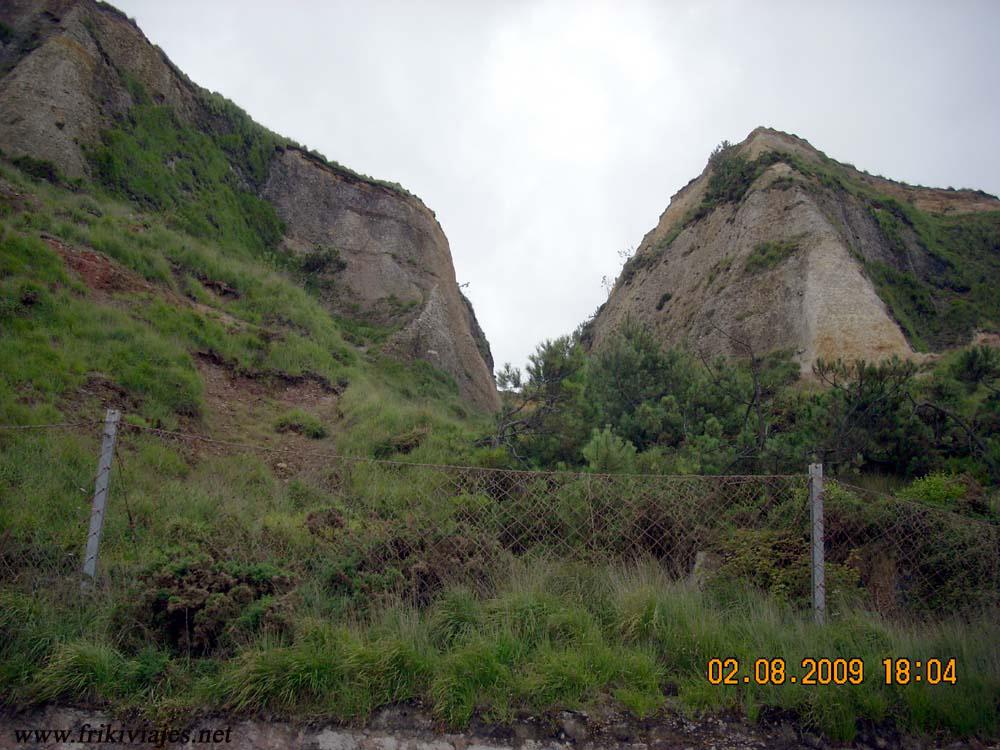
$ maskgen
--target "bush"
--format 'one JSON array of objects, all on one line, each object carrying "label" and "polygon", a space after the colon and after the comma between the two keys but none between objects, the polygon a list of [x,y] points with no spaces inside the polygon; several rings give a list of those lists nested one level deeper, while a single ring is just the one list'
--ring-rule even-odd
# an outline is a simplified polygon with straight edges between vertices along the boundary
[{"label": "bush", "polygon": [[300,270],[306,274],[318,274],[329,273],[334,274],[346,268],[347,264],[341,257],[339,249],[332,247],[316,247],[313,252],[303,257],[300,263]]},{"label": "bush", "polygon": [[898,493],[901,498],[941,506],[953,506],[965,498],[968,486],[958,477],[940,472],[935,472],[915,480],[907,487]]}]

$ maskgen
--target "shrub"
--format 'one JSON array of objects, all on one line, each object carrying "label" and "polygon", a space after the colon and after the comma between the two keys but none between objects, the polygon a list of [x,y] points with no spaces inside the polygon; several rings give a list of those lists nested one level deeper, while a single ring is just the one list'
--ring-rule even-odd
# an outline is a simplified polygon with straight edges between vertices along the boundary
[{"label": "shrub", "polygon": [[269,564],[254,564],[220,563],[203,554],[190,557],[179,555],[147,572],[143,579],[145,589],[140,606],[140,619],[151,624],[163,644],[181,653],[205,654],[232,643],[232,637],[238,630],[253,631],[267,621],[278,622],[272,597],[291,586],[291,578],[287,573]]},{"label": "shrub", "polygon": [[373,448],[374,458],[385,459],[397,454],[408,454],[420,446],[431,432],[430,428],[423,426],[418,426],[404,432],[390,436],[376,443]]},{"label": "shrub", "polygon": [[723,142],[713,153],[710,159],[712,170],[704,202],[712,203],[735,202],[741,199],[746,192],[755,177],[755,164],[737,152],[734,147]]},{"label": "shrub", "polygon": [[949,506],[954,505],[965,498],[968,486],[958,477],[940,472],[934,472],[913,481],[910,485],[898,493],[901,498],[942,506]]},{"label": "shrub", "polygon": [[[808,606],[812,592],[809,543],[804,535],[786,530],[773,530],[738,529],[722,544],[723,564],[712,579],[712,585],[725,587],[736,581],[748,583],[774,596],[776,600],[783,601],[799,606]],[[860,578],[858,572],[850,566],[829,561],[826,565],[826,593],[834,607],[842,602],[854,605],[859,594]]]},{"label": "shrub", "polygon": [[336,273],[346,268],[347,264],[341,257],[339,249],[333,247],[316,247],[313,252],[303,257],[300,263],[300,268],[303,273],[310,274]]}]

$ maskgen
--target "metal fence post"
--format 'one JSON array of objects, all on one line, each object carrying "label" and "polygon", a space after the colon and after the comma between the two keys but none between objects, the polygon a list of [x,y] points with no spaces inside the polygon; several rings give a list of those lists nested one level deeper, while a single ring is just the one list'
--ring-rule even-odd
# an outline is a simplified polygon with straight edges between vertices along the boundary
[{"label": "metal fence post", "polygon": [[811,544],[812,554],[811,559],[813,606],[816,623],[822,625],[825,620],[825,576],[824,543],[823,486],[823,469],[822,464],[810,464],[809,469],[809,496],[811,519]]},{"label": "metal fence post", "polygon": [[110,475],[120,413],[118,409],[107,409],[100,454],[85,554],[83,565],[83,578],[80,588],[85,589],[95,579],[99,547],[103,527]]}]

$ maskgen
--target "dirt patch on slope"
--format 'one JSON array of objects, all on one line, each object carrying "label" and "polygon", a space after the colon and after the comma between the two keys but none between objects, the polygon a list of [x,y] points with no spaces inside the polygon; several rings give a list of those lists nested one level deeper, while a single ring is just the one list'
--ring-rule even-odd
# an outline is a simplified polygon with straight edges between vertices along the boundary
[{"label": "dirt patch on slope", "polygon": [[[301,409],[328,426],[343,418],[338,403],[342,388],[319,377],[247,372],[211,351],[195,352],[196,366],[204,387],[205,411],[203,420],[184,424],[185,431],[199,433],[212,440],[262,445],[275,450],[271,463],[277,474],[288,476],[308,464],[308,454],[333,450],[332,443],[307,438],[292,431],[279,432],[274,428],[277,418],[293,409]],[[143,293],[159,296],[170,304],[191,309],[214,318],[234,332],[247,325],[224,311],[183,297],[172,290],[151,283],[106,255],[90,248],[75,246],[44,233],[41,238],[63,258],[67,266],[87,286],[94,298],[104,304],[123,305],[130,294]],[[139,403],[104,376],[95,373],[78,392],[69,397],[67,404],[87,404],[96,399],[104,406],[134,411]],[[236,447],[205,441],[193,441],[190,448],[195,454],[232,452]],[[222,283],[209,281],[206,287],[213,290]]]},{"label": "dirt patch on slope", "polygon": [[[110,303],[114,294],[145,293],[156,295],[177,307],[186,307],[214,318],[232,331],[245,328],[245,323],[222,310],[180,295],[168,288],[151,283],[138,274],[104,254],[88,247],[75,246],[44,232],[41,237],[51,248],[60,254],[69,269],[74,272],[101,302]],[[238,293],[222,281],[200,278],[202,284],[219,299],[239,297]]]},{"label": "dirt patch on slope", "polygon": [[[343,418],[339,405],[339,390],[315,378],[284,378],[272,375],[255,377],[242,373],[208,353],[198,353],[195,364],[204,385],[205,423],[211,425],[210,438],[265,446],[275,451],[266,455],[278,475],[290,476],[310,463],[310,454],[333,452],[334,447],[330,439],[314,440],[292,431],[279,432],[275,427],[276,420],[283,414],[293,409],[300,409],[314,416],[325,425],[329,426]],[[205,443],[205,448],[214,452],[229,452],[229,448]]]},{"label": "dirt patch on slope", "polygon": [[139,275],[123,267],[108,257],[92,249],[73,246],[51,235],[42,234],[42,238],[50,247],[61,255],[69,269],[75,272],[90,289],[100,292],[112,293],[117,292],[154,292],[156,288]]}]

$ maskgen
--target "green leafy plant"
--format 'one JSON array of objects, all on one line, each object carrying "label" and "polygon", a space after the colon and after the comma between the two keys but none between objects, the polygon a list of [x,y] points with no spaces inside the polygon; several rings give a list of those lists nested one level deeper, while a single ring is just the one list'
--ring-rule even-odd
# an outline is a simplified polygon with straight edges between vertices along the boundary
[{"label": "green leafy plant", "polygon": [[953,506],[964,499],[968,490],[967,484],[959,477],[941,472],[934,472],[915,480],[898,493],[903,498],[940,506]]},{"label": "green leafy plant", "polygon": [[302,258],[300,264],[301,272],[308,274],[320,274],[327,273],[334,274],[345,269],[348,265],[342,258],[339,250],[334,247],[318,247]]}]

